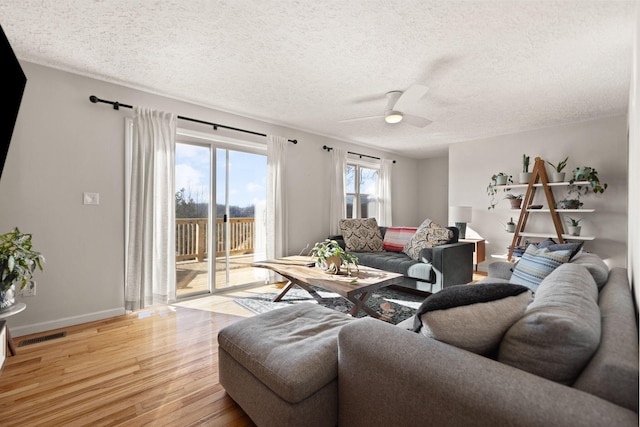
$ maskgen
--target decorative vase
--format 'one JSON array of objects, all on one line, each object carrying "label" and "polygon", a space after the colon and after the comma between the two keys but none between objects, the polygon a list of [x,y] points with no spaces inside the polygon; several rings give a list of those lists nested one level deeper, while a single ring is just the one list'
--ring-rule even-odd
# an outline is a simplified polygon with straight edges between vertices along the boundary
[{"label": "decorative vase", "polygon": [[553,172],[551,182],[564,182],[565,176],[565,172]]},{"label": "decorative vase", "polygon": [[569,225],[568,227],[567,225],[568,233],[569,234],[573,236],[580,236],[581,228],[581,226],[575,226]]},{"label": "decorative vase", "polygon": [[15,285],[12,284],[9,288],[5,291],[0,290],[0,310],[8,308],[15,304]]},{"label": "decorative vase", "polygon": [[530,179],[532,174],[528,172],[524,173],[520,173],[519,176],[519,182],[522,183],[529,183]]},{"label": "decorative vase", "polygon": [[339,255],[334,255],[322,261],[318,264],[322,271],[328,274],[338,274],[340,271],[341,260]]},{"label": "decorative vase", "polygon": [[511,206],[512,209],[520,209],[521,207],[522,199],[509,199]]},{"label": "decorative vase", "polygon": [[504,175],[497,175],[495,179],[496,185],[506,185],[507,183],[508,176]]}]

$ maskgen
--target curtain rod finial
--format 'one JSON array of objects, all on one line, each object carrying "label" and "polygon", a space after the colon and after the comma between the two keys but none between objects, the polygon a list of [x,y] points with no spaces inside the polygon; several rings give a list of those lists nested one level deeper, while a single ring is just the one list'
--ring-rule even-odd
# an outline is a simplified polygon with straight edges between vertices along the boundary
[{"label": "curtain rod finial", "polygon": [[92,103],[96,103],[100,101],[99,100],[96,96],[92,95],[89,98]]}]

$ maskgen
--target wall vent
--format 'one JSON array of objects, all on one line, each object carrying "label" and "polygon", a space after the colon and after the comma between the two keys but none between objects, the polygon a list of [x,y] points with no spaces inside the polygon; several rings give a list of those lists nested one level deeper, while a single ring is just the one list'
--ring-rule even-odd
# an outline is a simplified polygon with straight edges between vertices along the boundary
[{"label": "wall vent", "polygon": [[43,342],[55,339],[61,338],[66,336],[66,332],[58,332],[60,333],[56,333],[39,337],[23,340],[18,344],[18,347],[26,346],[29,345]]}]

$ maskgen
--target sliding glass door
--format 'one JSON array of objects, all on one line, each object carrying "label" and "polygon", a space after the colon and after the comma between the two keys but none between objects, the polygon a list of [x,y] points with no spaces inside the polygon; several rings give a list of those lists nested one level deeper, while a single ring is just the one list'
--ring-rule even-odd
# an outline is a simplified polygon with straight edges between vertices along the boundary
[{"label": "sliding glass door", "polygon": [[264,214],[266,202],[266,155],[253,152],[236,150],[214,144],[201,145],[178,143],[176,150],[176,247],[177,295],[178,299],[256,283],[261,279],[250,265],[256,257],[263,256],[266,236],[264,225]]}]

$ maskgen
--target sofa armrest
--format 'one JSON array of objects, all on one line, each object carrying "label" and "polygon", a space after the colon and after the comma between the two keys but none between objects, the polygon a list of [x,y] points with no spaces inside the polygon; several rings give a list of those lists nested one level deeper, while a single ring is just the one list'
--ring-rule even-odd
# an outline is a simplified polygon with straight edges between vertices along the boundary
[{"label": "sofa armrest", "polygon": [[474,244],[465,242],[457,242],[459,243],[446,244],[430,248],[422,249],[420,256],[422,262],[429,263],[442,274],[442,286],[456,285],[470,283],[473,279],[473,258]]},{"label": "sofa armrest", "polygon": [[603,425],[638,426],[638,414],[592,395],[542,378],[498,362],[371,318],[363,318],[344,326],[339,333],[338,342],[339,425],[358,426],[397,425],[453,425],[486,426],[507,425],[530,426]]},{"label": "sofa armrest", "polygon": [[505,262],[503,261],[493,262],[493,263],[489,264],[488,269],[488,277],[509,280],[511,277],[515,263]]}]

